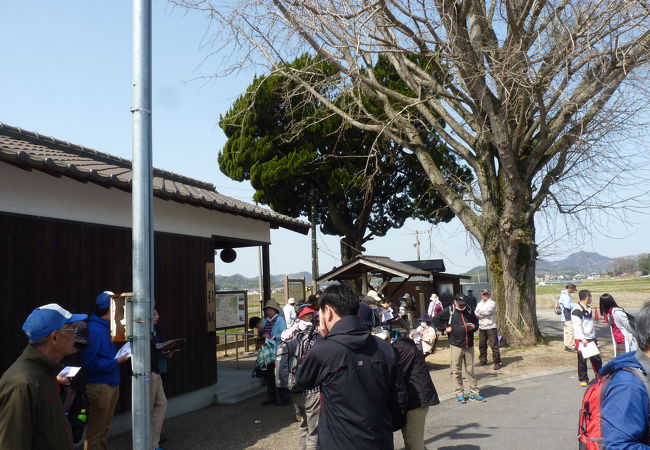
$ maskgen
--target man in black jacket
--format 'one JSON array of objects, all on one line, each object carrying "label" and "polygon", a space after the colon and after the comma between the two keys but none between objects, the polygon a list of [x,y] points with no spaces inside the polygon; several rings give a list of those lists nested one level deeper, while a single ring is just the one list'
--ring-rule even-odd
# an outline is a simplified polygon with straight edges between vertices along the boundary
[{"label": "man in black jacket", "polygon": [[318,432],[318,447],[322,449],[386,449],[393,450],[393,433],[403,425],[404,414],[407,404],[407,396],[402,376],[397,364],[396,356],[390,344],[373,337],[357,316],[359,302],[357,294],[346,286],[337,285],[326,288],[319,300],[320,318],[320,332],[324,339],[316,343],[298,369],[297,384],[303,389],[311,389],[317,386],[321,387],[322,398]]},{"label": "man in black jacket", "polygon": [[451,353],[451,367],[456,386],[454,391],[458,402],[464,404],[467,400],[464,394],[462,371],[463,365],[469,386],[469,399],[473,401],[485,402],[485,398],[480,395],[474,373],[474,333],[478,328],[478,320],[473,311],[467,305],[467,300],[459,293],[454,299],[453,304],[446,308],[439,314],[433,318],[432,324],[439,330],[447,332]]},{"label": "man in black jacket", "polygon": [[394,342],[393,347],[398,357],[398,364],[404,378],[408,395],[407,416],[406,425],[401,429],[406,450],[424,450],[424,425],[429,406],[440,404],[438,396],[425,362],[424,356],[412,340],[405,337],[400,337]]}]

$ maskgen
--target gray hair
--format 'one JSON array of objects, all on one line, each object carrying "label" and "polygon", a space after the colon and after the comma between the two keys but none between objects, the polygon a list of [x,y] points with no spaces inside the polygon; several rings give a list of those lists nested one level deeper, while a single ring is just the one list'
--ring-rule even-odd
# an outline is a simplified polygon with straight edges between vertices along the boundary
[{"label": "gray hair", "polygon": [[42,346],[47,342],[49,335],[42,338],[35,340],[31,340],[30,339],[29,344],[36,348],[38,348]]},{"label": "gray hair", "polygon": [[634,335],[637,341],[640,350],[646,352],[650,347],[650,302],[646,302],[636,316]]}]

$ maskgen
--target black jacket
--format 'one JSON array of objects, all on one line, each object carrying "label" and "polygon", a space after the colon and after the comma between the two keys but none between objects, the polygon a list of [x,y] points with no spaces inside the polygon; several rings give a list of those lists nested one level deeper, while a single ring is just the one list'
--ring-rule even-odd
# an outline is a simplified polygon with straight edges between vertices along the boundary
[{"label": "black jacket", "polygon": [[[446,327],[451,326],[452,330],[448,338],[449,344],[457,347],[466,348],[473,347],[473,342],[474,332],[478,330],[478,320],[474,313],[469,307],[461,311],[451,306],[442,309],[441,313],[435,316],[432,321],[433,326],[442,332]],[[465,326],[466,322],[474,324],[473,330],[468,330]],[[450,310],[453,310],[451,324],[449,325]]]},{"label": "black jacket", "polygon": [[322,396],[318,430],[319,449],[393,449],[393,417],[400,417],[407,404],[407,396],[402,376],[397,364],[396,355],[390,344],[371,335],[356,316],[345,316],[330,329],[328,337],[316,342],[297,371],[297,383],[302,390],[311,389],[320,385]]},{"label": "black jacket", "polygon": [[439,399],[435,388],[433,384],[422,353],[417,347],[413,341],[405,337],[397,339],[393,346],[398,358],[398,363],[404,379],[408,396],[408,404],[407,409],[410,410],[426,406],[431,406],[439,404]]}]

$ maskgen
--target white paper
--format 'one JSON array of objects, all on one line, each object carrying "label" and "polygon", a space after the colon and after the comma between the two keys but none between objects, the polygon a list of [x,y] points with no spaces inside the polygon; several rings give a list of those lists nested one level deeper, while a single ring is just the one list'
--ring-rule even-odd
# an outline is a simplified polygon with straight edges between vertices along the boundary
[{"label": "white paper", "polygon": [[132,353],[131,354],[131,349],[130,342],[128,342],[122,346],[118,351],[116,354],[115,359],[117,359],[123,356],[131,357]]},{"label": "white paper", "polygon": [[82,367],[70,366],[66,366],[65,368],[61,370],[57,376],[60,376],[70,378],[74,377],[78,373],[81,368]]},{"label": "white paper", "polygon": [[598,347],[594,341],[591,341],[585,346],[580,342],[578,349],[581,353],[583,358],[588,358],[599,354],[600,353]]}]

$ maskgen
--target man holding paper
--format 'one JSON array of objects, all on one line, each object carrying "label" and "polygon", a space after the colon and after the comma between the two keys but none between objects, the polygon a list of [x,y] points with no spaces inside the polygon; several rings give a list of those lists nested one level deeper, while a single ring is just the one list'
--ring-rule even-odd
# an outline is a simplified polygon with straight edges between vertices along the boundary
[{"label": "man holding paper", "polygon": [[76,328],[75,323],[86,318],[86,314],[72,314],[57,304],[51,303],[35,309],[27,318],[22,328],[28,338],[29,343],[23,352],[0,378],[0,449],[23,450],[71,450],[73,445],[71,430],[57,391],[56,376],[59,371],[59,363],[63,358],[76,352],[75,343]]},{"label": "man holding paper", "polygon": [[589,381],[586,360],[589,359],[596,378],[602,366],[602,360],[597,345],[595,334],[592,310],[590,306],[592,299],[590,290],[581,290],[579,293],[579,303],[571,310],[571,319],[578,359],[578,375],[581,387],[587,387]]}]

